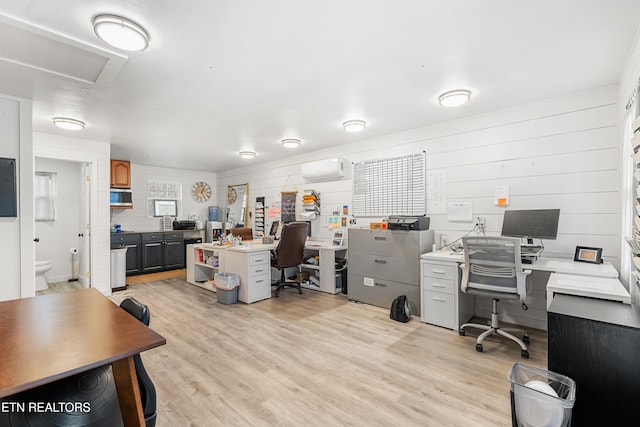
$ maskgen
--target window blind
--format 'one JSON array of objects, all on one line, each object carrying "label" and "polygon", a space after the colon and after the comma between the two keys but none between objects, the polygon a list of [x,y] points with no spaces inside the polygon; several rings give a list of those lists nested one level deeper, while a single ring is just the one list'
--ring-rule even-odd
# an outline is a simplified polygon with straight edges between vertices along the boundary
[{"label": "window blind", "polygon": [[392,215],[426,215],[426,156],[424,152],[392,158],[376,160],[357,163],[353,164],[353,198],[352,207],[354,216],[367,217],[382,217]]}]

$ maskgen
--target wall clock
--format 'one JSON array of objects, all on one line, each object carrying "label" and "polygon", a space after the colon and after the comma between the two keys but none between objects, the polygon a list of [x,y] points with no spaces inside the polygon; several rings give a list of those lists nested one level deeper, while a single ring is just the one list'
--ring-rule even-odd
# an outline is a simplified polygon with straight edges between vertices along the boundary
[{"label": "wall clock", "polygon": [[204,202],[208,200],[211,196],[211,188],[207,183],[203,182],[197,182],[192,185],[191,191],[191,195],[193,200],[199,202]]},{"label": "wall clock", "polygon": [[236,202],[237,198],[237,193],[235,189],[231,187],[228,187],[227,194],[227,200],[228,204],[233,204]]}]

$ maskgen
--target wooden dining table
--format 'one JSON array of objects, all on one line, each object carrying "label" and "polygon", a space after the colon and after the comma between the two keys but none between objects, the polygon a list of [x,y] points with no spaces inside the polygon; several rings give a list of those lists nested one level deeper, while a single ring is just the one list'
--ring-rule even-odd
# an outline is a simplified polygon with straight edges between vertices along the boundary
[{"label": "wooden dining table", "polygon": [[133,355],[165,344],[167,340],[118,306],[96,289],[90,288],[68,292],[0,302],[0,342],[2,346],[0,353],[0,398],[5,397],[46,384],[104,365],[111,364],[123,420],[125,426],[145,426]]}]

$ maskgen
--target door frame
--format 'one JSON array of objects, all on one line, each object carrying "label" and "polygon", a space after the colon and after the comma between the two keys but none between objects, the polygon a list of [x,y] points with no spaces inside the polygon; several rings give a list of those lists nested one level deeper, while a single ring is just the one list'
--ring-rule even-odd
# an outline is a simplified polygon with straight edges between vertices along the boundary
[{"label": "door frame", "polygon": [[[39,145],[34,143],[31,161],[35,163],[35,157],[72,161],[86,163],[90,163],[93,175],[90,181],[90,222],[88,231],[90,235],[90,252],[92,256],[90,257],[91,287],[94,282],[93,277],[98,268],[98,258],[92,254],[98,254],[98,233],[96,227],[98,223],[98,184],[97,173],[99,160],[94,153],[86,151],[74,149],[63,150],[58,147],[43,145]],[[27,286],[23,282],[21,291],[23,297],[31,296],[35,296],[35,285]],[[35,263],[31,262],[31,270],[35,276]],[[35,229],[35,223],[32,215],[31,222],[31,229]],[[33,200],[33,191],[28,192]],[[35,248],[33,247],[33,251],[35,254]]]}]

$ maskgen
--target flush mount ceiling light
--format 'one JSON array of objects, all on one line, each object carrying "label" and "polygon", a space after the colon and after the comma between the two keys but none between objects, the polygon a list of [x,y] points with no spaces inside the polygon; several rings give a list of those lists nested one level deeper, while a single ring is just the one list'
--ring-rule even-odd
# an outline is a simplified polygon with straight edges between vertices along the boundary
[{"label": "flush mount ceiling light", "polygon": [[253,159],[256,155],[256,153],[252,151],[240,151],[239,154],[240,157],[244,159]]},{"label": "flush mount ceiling light", "polygon": [[439,96],[439,101],[440,105],[448,107],[453,107],[460,106],[468,102],[471,96],[471,92],[463,89],[449,91],[444,93]]},{"label": "flush mount ceiling light", "polygon": [[126,18],[114,15],[103,14],[96,16],[93,20],[94,32],[100,39],[113,46],[120,49],[130,51],[143,51],[148,47],[149,37],[148,33],[138,24]]},{"label": "flush mount ceiling light", "polygon": [[296,148],[300,145],[301,141],[299,139],[295,139],[292,138],[288,139],[283,139],[281,142],[282,146],[288,148]]},{"label": "flush mount ceiling light", "polygon": [[68,130],[79,130],[85,128],[85,123],[79,120],[74,119],[70,118],[60,117],[54,117],[52,120],[55,125],[61,128]]},{"label": "flush mount ceiling light", "polygon": [[366,122],[362,120],[350,120],[343,123],[343,127],[345,131],[354,133],[356,132],[360,132],[364,130],[366,126]]}]

